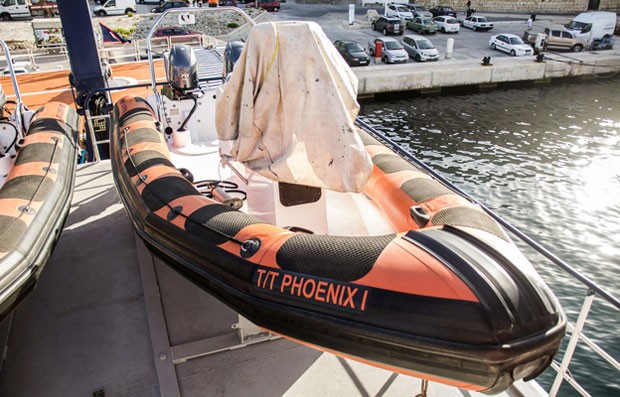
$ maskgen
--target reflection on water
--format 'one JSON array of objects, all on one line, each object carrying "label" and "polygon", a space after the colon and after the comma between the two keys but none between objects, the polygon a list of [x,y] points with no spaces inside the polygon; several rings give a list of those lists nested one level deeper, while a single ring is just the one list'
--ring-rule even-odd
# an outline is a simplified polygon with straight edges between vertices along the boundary
[{"label": "reflection on water", "polygon": [[[617,270],[620,263],[620,77],[533,88],[502,90],[466,95],[430,97],[375,102],[362,105],[361,117],[387,134],[471,195],[475,197],[616,296],[620,296],[620,276]],[[593,396],[620,396],[618,372],[605,370],[606,365],[583,360],[584,350],[577,350],[578,362],[570,367],[571,371]],[[560,271],[532,252],[531,259],[559,297],[570,319],[574,321],[586,291]],[[597,301],[585,331],[596,329],[597,339],[616,359],[620,359],[620,313]],[[541,382],[547,386],[555,371],[547,371]],[[559,395],[572,395],[572,389],[563,386]]]}]

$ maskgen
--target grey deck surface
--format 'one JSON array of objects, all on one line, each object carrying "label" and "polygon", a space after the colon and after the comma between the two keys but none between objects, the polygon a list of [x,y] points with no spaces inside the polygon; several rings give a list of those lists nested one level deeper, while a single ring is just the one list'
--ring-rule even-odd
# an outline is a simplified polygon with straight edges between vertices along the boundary
[{"label": "grey deck surface", "polygon": [[[235,313],[149,254],[135,235],[114,187],[109,162],[81,166],[78,172],[71,212],[60,240],[34,292],[0,326],[0,343],[8,331],[8,340],[0,376],[0,396],[90,396],[102,389],[106,396],[326,396],[414,396],[420,392],[420,380],[346,360],[282,339],[268,341],[187,360],[182,359],[204,349],[213,349],[225,342],[238,345],[238,338],[231,325],[239,321]],[[476,396],[480,394],[431,384],[428,396]]]}]

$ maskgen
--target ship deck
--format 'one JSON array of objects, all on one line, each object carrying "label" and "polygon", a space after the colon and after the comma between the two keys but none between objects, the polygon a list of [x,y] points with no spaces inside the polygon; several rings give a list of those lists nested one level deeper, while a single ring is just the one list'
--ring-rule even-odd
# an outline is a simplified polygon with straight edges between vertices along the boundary
[{"label": "ship deck", "polygon": [[[115,189],[109,161],[79,166],[71,209],[64,230],[36,288],[9,317],[0,324],[0,335],[6,343],[0,377],[0,395],[17,396],[106,395],[121,396],[396,396],[419,394],[421,386],[420,380],[323,353],[288,340],[246,331],[252,328],[246,325],[235,329],[239,321],[237,314],[178,274],[149,253],[136,236]],[[427,396],[481,396],[481,394],[430,383]],[[520,383],[501,396],[544,395],[537,383]],[[240,331],[244,331],[244,344],[240,338]]]},{"label": "ship deck", "polygon": [[[65,70],[51,71],[16,75],[22,100],[27,107],[33,110],[51,101],[59,101],[74,106],[73,96],[69,82],[69,71]],[[130,81],[134,84],[145,83],[150,83],[150,74],[148,61],[134,62],[111,65],[113,79],[126,83]],[[8,99],[15,100],[15,94],[10,76],[1,76],[0,82]],[[146,96],[150,93],[150,88],[136,88],[113,93],[113,101],[129,93]],[[155,60],[155,74],[158,81],[166,79],[162,60]]]}]

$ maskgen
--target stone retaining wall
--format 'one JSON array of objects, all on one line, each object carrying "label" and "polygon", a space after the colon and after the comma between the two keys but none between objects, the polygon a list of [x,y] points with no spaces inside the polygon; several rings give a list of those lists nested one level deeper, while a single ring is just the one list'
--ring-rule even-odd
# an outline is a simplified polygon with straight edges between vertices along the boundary
[{"label": "stone retaining wall", "polygon": [[[498,0],[472,0],[472,7],[479,11],[506,12],[541,12],[554,13],[577,12],[586,11],[588,4],[588,0],[520,0],[516,1]],[[462,1],[453,1],[461,7],[465,5]]]},{"label": "stone retaining wall", "polygon": [[[537,13],[577,13],[587,11],[589,0],[472,0],[472,7],[480,12],[514,12]],[[455,9],[457,12],[465,10],[467,0],[419,0],[415,3],[431,8],[438,5],[449,6]],[[600,0],[599,10],[620,12],[620,0]],[[383,0],[377,0],[377,3],[383,3]],[[323,1],[332,3],[328,0]],[[359,5],[360,0],[356,1]]]},{"label": "stone retaining wall", "polygon": [[613,50],[606,51],[591,51],[558,55],[556,54],[547,55],[545,62],[539,63],[531,57],[514,57],[494,58],[491,66],[482,66],[479,61],[449,61],[437,64],[421,63],[394,65],[386,65],[380,64],[353,70],[359,80],[358,95],[363,96],[410,91],[440,90],[446,88],[469,86],[492,86],[505,83],[545,81],[558,78],[601,75],[620,72],[620,52]]},{"label": "stone retaining wall", "polygon": [[604,11],[614,11],[620,13],[620,0],[601,0],[600,3],[599,10]]}]

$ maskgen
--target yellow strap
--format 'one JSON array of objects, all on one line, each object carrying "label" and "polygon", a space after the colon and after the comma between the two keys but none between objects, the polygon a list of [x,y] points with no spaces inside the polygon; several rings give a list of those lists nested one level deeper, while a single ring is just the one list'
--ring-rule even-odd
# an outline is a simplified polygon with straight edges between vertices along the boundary
[{"label": "yellow strap", "polygon": [[274,23],[273,25],[275,30],[276,36],[276,44],[274,50],[267,68],[261,79],[257,93],[259,92],[272,66],[279,51],[279,36],[278,32],[277,27]]}]

